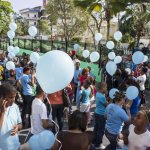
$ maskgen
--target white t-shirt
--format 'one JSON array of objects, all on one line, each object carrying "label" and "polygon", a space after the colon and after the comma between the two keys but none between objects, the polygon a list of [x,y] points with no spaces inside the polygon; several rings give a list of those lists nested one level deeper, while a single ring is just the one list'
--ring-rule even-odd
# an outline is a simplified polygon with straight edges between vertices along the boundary
[{"label": "white t-shirt", "polygon": [[135,126],[134,125],[130,125],[129,130],[128,145],[128,150],[146,150],[149,146],[150,148],[150,132],[148,130],[144,133],[139,135],[137,135],[134,131]]},{"label": "white t-shirt", "polygon": [[140,81],[139,86],[140,84],[140,90],[143,91],[145,90],[145,85],[146,79],[146,75],[145,74],[140,76],[136,79]]},{"label": "white t-shirt", "polygon": [[33,100],[32,106],[32,110],[31,121],[31,133],[33,134],[37,134],[45,130],[43,127],[42,123],[42,119],[48,119],[47,114],[47,109],[45,105],[40,99],[36,98]]}]

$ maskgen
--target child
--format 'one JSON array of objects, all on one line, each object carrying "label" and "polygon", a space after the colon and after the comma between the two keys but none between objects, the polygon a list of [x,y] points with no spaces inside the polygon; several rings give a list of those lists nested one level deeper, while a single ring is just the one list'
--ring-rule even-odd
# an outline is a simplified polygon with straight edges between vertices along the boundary
[{"label": "child", "polygon": [[94,145],[95,143],[95,149],[102,149],[106,148],[102,145],[102,141],[105,129],[105,124],[106,120],[104,115],[107,103],[106,99],[107,91],[107,84],[104,82],[103,82],[99,84],[99,89],[96,94],[96,102],[95,117],[95,124],[94,128],[95,140]]},{"label": "child", "polygon": [[88,119],[89,121],[90,117],[90,99],[91,87],[90,89],[91,82],[87,79],[86,79],[83,84],[83,86],[81,92],[81,97],[80,102],[81,100],[81,106],[80,111],[82,112],[86,112]]},{"label": "child", "polygon": [[135,118],[134,124],[130,125],[129,130],[128,143],[125,144],[128,144],[128,149],[131,150],[150,150],[150,133],[147,128],[150,123],[150,110],[142,110],[140,111],[139,111]]}]

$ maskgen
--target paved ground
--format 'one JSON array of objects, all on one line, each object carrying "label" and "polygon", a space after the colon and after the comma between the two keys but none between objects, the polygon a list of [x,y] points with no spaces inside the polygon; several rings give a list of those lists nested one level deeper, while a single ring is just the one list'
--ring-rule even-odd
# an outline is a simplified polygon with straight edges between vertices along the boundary
[{"label": "paved ground", "polygon": [[[24,143],[24,141],[27,136],[27,135],[30,130],[31,129],[26,129],[22,130],[19,134],[21,144],[22,143]],[[146,93],[146,104],[150,109],[150,90],[147,90]],[[94,119],[91,124],[88,126],[88,130],[92,130],[93,132],[94,121]],[[108,143],[108,141],[106,137],[104,135],[103,144],[106,146]],[[93,105],[92,108],[91,114],[93,117],[95,106],[96,105]],[[67,129],[67,123],[64,123],[64,129]],[[75,105],[73,108],[76,109]]]}]

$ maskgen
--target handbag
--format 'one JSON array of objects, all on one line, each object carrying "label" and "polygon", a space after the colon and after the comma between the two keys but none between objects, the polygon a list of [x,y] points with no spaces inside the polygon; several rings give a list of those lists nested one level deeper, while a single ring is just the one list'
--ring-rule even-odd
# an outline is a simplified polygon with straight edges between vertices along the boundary
[{"label": "handbag", "polygon": [[64,107],[69,107],[70,105],[70,99],[65,89],[63,89],[63,103]]}]

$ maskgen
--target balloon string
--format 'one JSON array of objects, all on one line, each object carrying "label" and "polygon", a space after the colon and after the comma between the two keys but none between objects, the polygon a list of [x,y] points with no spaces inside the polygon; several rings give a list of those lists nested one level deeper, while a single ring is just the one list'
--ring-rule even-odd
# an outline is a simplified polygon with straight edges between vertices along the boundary
[{"label": "balloon string", "polygon": [[[51,118],[51,120],[57,128],[57,131],[55,135],[56,140],[60,145],[59,150],[61,150],[62,146],[61,140],[60,142],[57,138],[57,136],[59,131],[59,127],[57,123]],[[50,106],[50,116],[52,116],[52,109],[51,104],[47,95],[46,94],[46,98]]]}]

